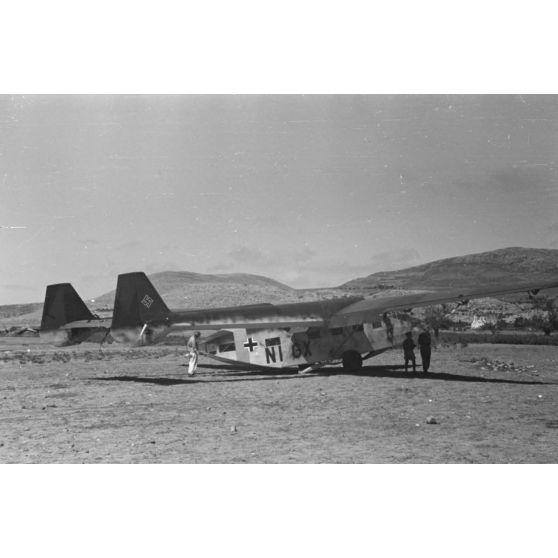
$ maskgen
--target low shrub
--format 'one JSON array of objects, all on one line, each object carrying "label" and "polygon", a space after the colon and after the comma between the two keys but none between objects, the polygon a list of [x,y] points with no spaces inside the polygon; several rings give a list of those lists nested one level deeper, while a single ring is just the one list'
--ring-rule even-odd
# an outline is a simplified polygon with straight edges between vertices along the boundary
[{"label": "low shrub", "polygon": [[546,335],[541,333],[527,332],[502,332],[492,333],[483,331],[479,332],[470,331],[466,332],[440,331],[439,343],[459,343],[463,344],[474,343],[499,344],[545,345],[549,345],[558,346],[558,336]]}]

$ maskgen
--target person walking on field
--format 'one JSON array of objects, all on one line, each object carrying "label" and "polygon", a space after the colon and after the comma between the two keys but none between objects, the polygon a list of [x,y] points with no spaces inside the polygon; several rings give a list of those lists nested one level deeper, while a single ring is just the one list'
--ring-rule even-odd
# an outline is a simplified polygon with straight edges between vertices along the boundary
[{"label": "person walking on field", "polygon": [[194,376],[197,368],[199,347],[198,342],[200,336],[200,332],[196,331],[188,340],[186,346],[188,350],[185,357],[189,358],[188,371],[188,376]]},{"label": "person walking on field", "polygon": [[431,352],[431,337],[429,331],[425,328],[421,333],[418,338],[418,343],[421,356],[423,370],[424,374],[428,372],[430,366]]},{"label": "person walking on field", "polygon": [[413,372],[416,372],[416,361],[414,352],[415,344],[412,337],[412,332],[406,332],[406,338],[403,343],[404,356],[405,366],[405,372],[409,371],[408,370],[408,366],[409,362],[412,362]]}]

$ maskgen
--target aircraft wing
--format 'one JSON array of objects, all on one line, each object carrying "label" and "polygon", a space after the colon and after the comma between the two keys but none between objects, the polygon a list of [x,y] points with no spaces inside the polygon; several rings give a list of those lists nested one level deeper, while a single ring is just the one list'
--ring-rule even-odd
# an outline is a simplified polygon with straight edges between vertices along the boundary
[{"label": "aircraft wing", "polygon": [[82,320],[70,322],[63,325],[58,329],[82,329],[101,328],[110,329],[112,324],[112,318],[106,318],[104,319],[100,319]]},{"label": "aircraft wing", "polygon": [[216,331],[208,336],[204,337],[200,339],[200,343],[209,343],[214,341],[220,338],[225,335],[230,335],[232,331],[233,330],[221,329],[217,331]]},{"label": "aircraft wing", "polygon": [[341,309],[332,316],[329,325],[335,327],[367,321],[386,312],[401,311],[413,308],[421,307],[454,302],[464,302],[471,299],[501,296],[516,293],[535,293],[544,289],[558,288],[558,281],[552,282],[543,282],[518,285],[504,285],[496,287],[465,290],[457,290],[437,292],[427,292],[398,296],[378,298],[366,298],[351,304]]},{"label": "aircraft wing", "polygon": [[269,320],[233,321],[222,321],[214,323],[180,322],[176,322],[172,324],[173,331],[217,330],[222,330],[226,328],[233,329],[266,329],[289,328],[301,328],[306,329],[310,327],[322,327],[327,324],[324,320],[312,319],[304,320],[270,319]]}]

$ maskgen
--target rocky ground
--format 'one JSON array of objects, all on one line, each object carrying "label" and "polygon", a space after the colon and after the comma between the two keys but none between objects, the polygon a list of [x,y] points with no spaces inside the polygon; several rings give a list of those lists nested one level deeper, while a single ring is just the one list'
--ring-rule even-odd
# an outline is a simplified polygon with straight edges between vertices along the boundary
[{"label": "rocky ground", "polygon": [[0,463],[556,463],[558,459],[558,347],[499,345],[443,346],[433,352],[431,375],[404,373],[398,350],[373,358],[360,374],[344,374],[340,368],[330,367],[316,374],[266,373],[238,370],[202,358],[197,377],[187,378],[181,348],[164,346],[132,349],[113,346],[101,349],[91,344],[55,350],[35,339],[21,340],[3,339],[0,348]]}]

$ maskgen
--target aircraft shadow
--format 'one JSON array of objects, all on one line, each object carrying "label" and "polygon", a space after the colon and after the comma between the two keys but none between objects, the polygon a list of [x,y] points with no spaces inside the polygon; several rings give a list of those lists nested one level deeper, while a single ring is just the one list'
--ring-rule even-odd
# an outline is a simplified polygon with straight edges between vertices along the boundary
[{"label": "aircraft shadow", "polygon": [[[144,383],[168,386],[184,384],[188,384],[203,383],[201,384],[228,382],[261,381],[292,378],[294,375],[277,374],[264,376],[257,376],[249,377],[246,373],[238,374],[233,374],[228,373],[220,375],[214,375],[182,379],[165,377],[122,376],[100,377],[91,377],[87,380],[115,381]],[[242,376],[242,378],[235,378],[230,376]],[[302,376],[306,378],[311,376]]]},{"label": "aircraft shadow", "polygon": [[[276,370],[271,371],[269,368],[259,368],[254,366],[232,365],[222,364],[224,365],[204,364],[198,364],[197,370],[204,369],[221,371],[224,370],[236,371],[253,372],[259,372],[276,373]],[[188,367],[188,364],[181,364],[180,366]]]},{"label": "aircraft shadow", "polygon": [[341,367],[324,369],[303,375],[291,370],[277,371],[254,371],[254,369],[242,369],[232,366],[227,368],[204,365],[203,368],[210,368],[224,373],[199,374],[191,378],[154,377],[121,375],[116,376],[91,377],[90,380],[133,382],[169,386],[185,384],[231,382],[247,382],[273,380],[306,379],[329,376],[353,376],[377,378],[411,379],[415,378],[425,380],[486,383],[525,385],[555,385],[557,382],[547,382],[536,380],[515,380],[499,378],[490,378],[479,376],[472,376],[442,372],[432,372],[425,375],[421,372],[404,372],[401,366],[366,366],[359,372],[349,373],[344,371]]},{"label": "aircraft shadow", "polygon": [[358,372],[348,373],[339,368],[321,370],[313,374],[326,376],[331,375],[348,375],[365,377],[392,378],[399,378],[403,379],[418,378],[425,380],[467,382],[490,383],[516,384],[523,385],[553,385],[557,382],[546,382],[538,380],[515,380],[500,378],[489,378],[481,376],[473,376],[444,372],[430,372],[426,374],[422,372],[405,372],[402,366],[365,366]]},{"label": "aircraft shadow", "polygon": [[200,383],[200,381],[193,378],[183,379],[179,379],[164,377],[158,378],[152,377],[130,376],[112,376],[108,377],[92,377],[87,380],[113,381],[130,382],[153,384],[168,386],[187,384]]}]

